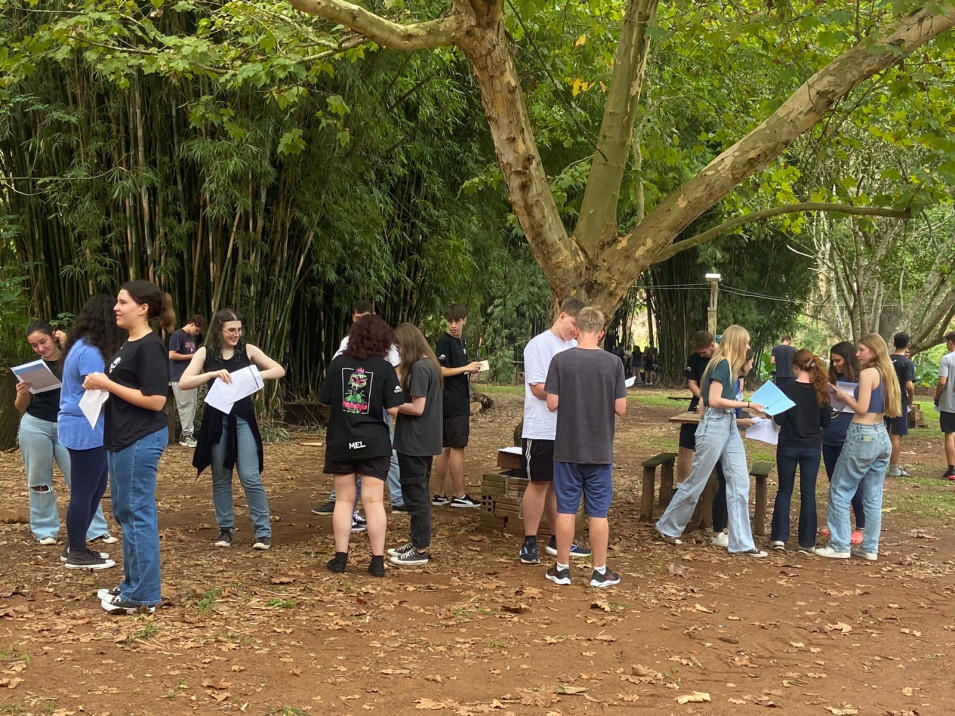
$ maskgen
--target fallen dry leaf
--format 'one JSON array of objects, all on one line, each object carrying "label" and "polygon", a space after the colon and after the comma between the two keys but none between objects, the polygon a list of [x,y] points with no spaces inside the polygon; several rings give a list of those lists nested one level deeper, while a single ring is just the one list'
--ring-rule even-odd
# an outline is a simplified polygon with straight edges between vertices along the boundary
[{"label": "fallen dry leaf", "polygon": [[711,701],[710,694],[705,692],[694,691],[692,694],[687,694],[677,697],[676,700],[679,704],[694,703],[707,703]]},{"label": "fallen dry leaf", "polygon": [[560,683],[562,684],[558,684],[557,691],[559,693],[567,694],[572,695],[585,693],[589,689],[586,687],[569,685]]}]

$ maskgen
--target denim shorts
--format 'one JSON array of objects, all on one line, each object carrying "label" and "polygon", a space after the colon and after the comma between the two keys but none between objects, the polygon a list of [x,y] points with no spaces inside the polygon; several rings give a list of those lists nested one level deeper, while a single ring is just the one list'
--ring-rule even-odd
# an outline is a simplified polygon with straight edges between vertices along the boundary
[{"label": "denim shorts", "polygon": [[558,514],[576,514],[580,503],[581,493],[583,493],[586,513],[589,517],[606,518],[609,511],[613,490],[612,476],[613,464],[580,464],[554,461],[554,488]]}]

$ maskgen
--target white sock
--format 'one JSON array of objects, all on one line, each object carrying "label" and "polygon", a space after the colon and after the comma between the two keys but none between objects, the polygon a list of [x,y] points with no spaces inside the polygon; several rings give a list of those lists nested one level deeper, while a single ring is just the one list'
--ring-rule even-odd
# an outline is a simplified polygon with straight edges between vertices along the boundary
[{"label": "white sock", "polygon": [[557,561],[556,566],[558,571],[565,570],[569,569],[569,564],[562,564],[558,562]]},{"label": "white sock", "polygon": [[606,565],[602,565],[604,566],[594,568],[594,571],[603,576],[606,572]]}]

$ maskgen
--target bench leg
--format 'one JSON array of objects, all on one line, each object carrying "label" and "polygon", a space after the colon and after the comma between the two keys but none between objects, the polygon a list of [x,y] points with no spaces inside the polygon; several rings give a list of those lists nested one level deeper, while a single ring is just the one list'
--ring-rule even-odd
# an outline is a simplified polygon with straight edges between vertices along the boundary
[{"label": "bench leg", "polygon": [[661,511],[665,510],[668,506],[672,498],[673,489],[674,467],[674,462],[670,461],[661,465],[661,475],[660,492],[658,502]]},{"label": "bench leg", "polygon": [[718,482],[715,471],[711,475],[700,497],[690,521],[687,526],[685,532],[689,532],[697,530],[703,530],[712,527],[712,508],[714,497],[718,487]]},{"label": "bench leg", "polygon": [[767,506],[767,478],[764,476],[756,476],[756,488],[755,511],[753,522],[753,530],[755,535],[761,536],[765,536],[765,525]]},{"label": "bench leg", "polygon": [[644,467],[642,487],[640,519],[646,522],[653,521],[653,509],[656,469],[653,467]]}]

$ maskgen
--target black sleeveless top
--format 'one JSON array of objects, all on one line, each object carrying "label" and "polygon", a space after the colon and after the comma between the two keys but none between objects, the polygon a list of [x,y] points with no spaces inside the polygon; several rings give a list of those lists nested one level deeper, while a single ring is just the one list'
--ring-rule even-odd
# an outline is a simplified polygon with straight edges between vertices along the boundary
[{"label": "black sleeveless top", "polygon": [[[227,417],[228,438],[222,466],[228,469],[234,469],[237,453],[237,419],[241,418],[251,428],[257,447],[259,473],[264,469],[263,446],[257,423],[252,396],[246,396],[235,403],[228,416],[207,404],[204,407],[201,425],[193,460],[193,465],[199,474],[212,464],[212,448],[221,440],[223,428],[223,417]],[[207,350],[202,372],[210,372],[225,369],[232,372],[245,368],[252,364],[245,350],[235,352],[231,358],[226,360]]]}]

